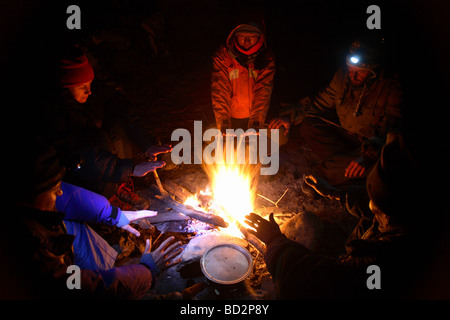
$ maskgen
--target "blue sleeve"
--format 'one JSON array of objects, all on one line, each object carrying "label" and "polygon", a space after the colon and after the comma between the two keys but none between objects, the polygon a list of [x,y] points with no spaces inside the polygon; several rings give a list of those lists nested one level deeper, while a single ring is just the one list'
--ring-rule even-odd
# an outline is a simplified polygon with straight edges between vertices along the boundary
[{"label": "blue sleeve", "polygon": [[140,263],[145,265],[151,272],[154,279],[160,274],[160,272],[150,252],[145,254],[143,254],[141,258]]},{"label": "blue sleeve", "polygon": [[63,194],[56,199],[56,210],[65,214],[65,218],[66,220],[108,224],[109,225],[117,225],[120,219],[122,225],[128,224],[124,220],[126,218],[118,207],[112,206],[108,200],[103,196],[83,188],[63,182],[62,181],[61,187]]}]

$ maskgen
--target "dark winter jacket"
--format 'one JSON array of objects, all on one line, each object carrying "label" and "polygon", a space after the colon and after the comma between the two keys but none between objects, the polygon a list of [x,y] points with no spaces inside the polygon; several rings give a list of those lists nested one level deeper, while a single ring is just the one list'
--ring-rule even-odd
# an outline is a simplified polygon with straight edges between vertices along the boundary
[{"label": "dark winter jacket", "polygon": [[[380,230],[377,222],[373,220],[371,226],[360,237],[347,242],[344,254],[337,258],[327,256],[313,252],[296,242],[288,239],[282,234],[268,244],[265,259],[269,271],[275,283],[278,297],[282,299],[323,298],[332,298],[336,299],[347,298],[405,298],[414,295],[414,287],[422,275],[423,265],[427,258],[427,252],[426,239],[421,238],[415,229],[407,226],[393,225],[385,230]],[[367,268],[372,265],[377,265],[381,271],[381,289],[369,288],[368,284],[373,282],[369,279],[373,272]],[[355,209],[357,201],[348,199],[343,201],[351,204]],[[352,214],[367,212],[366,208],[360,208]],[[367,201],[364,206],[369,206]]]},{"label": "dark winter jacket", "polygon": [[402,88],[398,81],[385,77],[384,72],[379,71],[376,78],[367,80],[365,85],[357,87],[351,85],[346,67],[341,67],[337,71],[329,85],[318,93],[315,97],[302,99],[300,106],[282,111],[281,115],[289,115],[293,124],[299,124],[305,117],[318,117],[328,122],[336,125],[359,137],[361,141],[371,141],[379,144],[377,152],[380,150],[390,129],[401,126],[402,110]]},{"label": "dark winter jacket", "polygon": [[213,64],[211,90],[212,103],[217,125],[220,129],[224,126],[230,126],[230,118],[243,119],[249,118],[249,127],[258,127],[263,125],[269,108],[273,85],[275,70],[275,60],[273,54],[263,45],[261,49],[254,54],[249,56],[244,55],[235,49],[234,40],[234,28],[228,37],[226,45],[221,46],[213,56]]},{"label": "dark winter jacket", "polygon": [[63,184],[65,197],[58,200],[57,208],[66,212],[46,212],[31,208],[20,206],[16,207],[4,217],[4,224],[9,227],[2,230],[1,245],[2,254],[1,291],[2,298],[38,299],[97,298],[132,299],[140,298],[149,290],[156,279],[152,277],[151,271],[145,266],[140,264],[124,266],[105,271],[81,269],[81,290],[73,289],[69,291],[66,282],[72,272],[68,272],[68,266],[75,264],[72,245],[74,236],[67,234],[63,220],[104,223],[116,226],[121,216],[121,210],[110,205],[104,197],[75,186]]},{"label": "dark winter jacket", "polygon": [[[133,171],[134,165],[132,159],[121,159],[115,154],[111,144],[109,127],[114,126],[116,120],[120,119],[125,127],[128,125],[128,107],[129,102],[120,94],[110,87],[94,83],[92,87],[92,94],[85,103],[79,103],[73,99],[68,91],[61,92],[51,99],[48,109],[35,125],[37,134],[55,146],[59,152],[69,158],[76,157],[83,161],[83,167],[75,172],[69,171],[66,178],[74,183],[101,193],[101,188],[92,187],[99,183],[113,182],[118,183],[125,182]],[[132,131],[139,126],[133,122]],[[146,139],[152,143],[154,139]]]}]

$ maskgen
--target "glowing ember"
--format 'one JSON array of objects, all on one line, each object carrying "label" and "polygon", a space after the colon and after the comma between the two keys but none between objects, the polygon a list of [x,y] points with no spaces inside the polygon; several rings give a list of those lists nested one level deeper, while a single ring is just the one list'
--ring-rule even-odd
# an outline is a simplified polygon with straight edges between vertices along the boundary
[{"label": "glowing ember", "polygon": [[[244,221],[246,215],[253,211],[253,205],[255,197],[255,188],[254,178],[257,171],[254,167],[247,165],[224,165],[212,165],[207,167],[206,170],[210,178],[212,192],[210,193],[211,199],[206,208],[202,206],[198,195],[191,197],[186,200],[185,204],[194,207],[195,209],[220,215],[229,223],[229,227],[225,228],[221,228],[221,231],[227,234],[238,237],[244,237],[239,229],[240,224],[246,226]],[[208,194],[202,191],[201,195]]]},{"label": "glowing ember", "polygon": [[207,210],[206,210],[200,205],[200,201],[198,200],[197,195],[196,195],[188,197],[185,201],[184,204],[184,205],[193,207],[196,210],[204,212],[207,212]]}]

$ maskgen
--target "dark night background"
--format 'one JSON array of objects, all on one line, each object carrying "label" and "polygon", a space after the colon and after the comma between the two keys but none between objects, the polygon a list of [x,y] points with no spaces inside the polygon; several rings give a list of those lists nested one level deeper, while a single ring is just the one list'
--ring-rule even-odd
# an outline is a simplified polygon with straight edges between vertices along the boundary
[{"label": "dark night background", "polygon": [[[269,116],[275,116],[281,103],[294,102],[307,95],[313,94],[330,81],[338,66],[342,64],[350,44],[356,36],[366,31],[367,7],[373,3],[381,7],[381,31],[374,31],[384,35],[390,50],[388,64],[399,76],[405,90],[406,115],[409,127],[432,145],[435,152],[425,155],[431,159],[428,174],[433,182],[447,183],[448,175],[448,128],[450,56],[450,3],[446,1],[297,1],[179,0],[157,1],[128,0],[106,1],[30,1],[3,2],[0,28],[2,43],[1,58],[4,78],[2,109],[4,113],[3,123],[15,125],[13,135],[23,134],[26,130],[27,116],[37,113],[52,85],[50,63],[57,47],[65,41],[88,42],[92,35],[105,31],[121,33],[130,42],[126,48],[120,49],[116,46],[96,48],[105,80],[119,83],[137,108],[147,108],[148,123],[165,139],[170,132],[179,126],[179,122],[171,123],[170,112],[190,105],[201,104],[209,122],[213,120],[209,94],[211,55],[226,38],[233,27],[248,15],[262,14],[265,19],[269,45],[273,50],[277,59],[277,72]],[[161,12],[165,22],[163,42],[169,52],[166,56],[151,56],[138,22],[155,12]],[[81,9],[81,30],[66,30],[66,7],[71,4],[78,4]],[[444,271],[433,279],[438,282],[449,275]],[[432,206],[433,210],[442,210],[442,207]],[[436,186],[418,186],[427,188]]]},{"label": "dark night background", "polygon": [[[35,90],[40,97],[46,89],[47,61],[58,46],[68,39],[81,43],[100,30],[119,30],[123,27],[127,28],[126,36],[137,37],[136,26],[144,18],[157,11],[161,12],[165,20],[164,40],[169,52],[168,58],[151,60],[145,54],[145,46],[131,38],[132,47],[137,54],[121,65],[116,63],[109,71],[120,78],[125,86],[129,85],[134,71],[147,63],[151,65],[148,70],[147,78],[156,78],[158,69],[176,70],[177,74],[198,72],[198,81],[202,83],[204,96],[208,95],[210,60],[211,55],[226,38],[230,30],[241,20],[259,14],[265,18],[269,44],[275,53],[278,65],[271,109],[272,115],[277,110],[280,102],[291,102],[315,92],[330,81],[338,65],[342,64],[350,43],[358,35],[366,31],[367,7],[371,4],[378,4],[381,9],[382,30],[378,31],[384,36],[391,51],[388,62],[399,75],[408,93],[413,93],[410,98],[415,104],[407,107],[411,117],[422,122],[424,116],[430,115],[433,121],[435,115],[444,110],[441,94],[448,90],[449,82],[446,76],[449,72],[449,4],[443,1],[286,1],[236,1],[201,0],[193,1],[108,1],[20,1],[4,4],[1,30],[4,49],[1,53],[3,61],[10,71],[8,78],[16,97],[24,97],[21,93]],[[82,30],[68,30],[65,25],[67,17],[66,9],[69,4],[77,4],[81,7]],[[114,52],[105,50],[100,58],[104,61],[110,59]],[[424,99],[423,103],[418,103],[417,99]],[[436,98],[434,104],[429,101]]]}]

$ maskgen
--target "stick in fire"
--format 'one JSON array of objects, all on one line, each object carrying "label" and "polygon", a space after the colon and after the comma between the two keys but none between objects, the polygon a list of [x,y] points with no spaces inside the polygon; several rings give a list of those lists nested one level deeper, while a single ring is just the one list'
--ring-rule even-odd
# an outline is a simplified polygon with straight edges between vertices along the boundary
[{"label": "stick in fire", "polygon": [[228,227],[228,223],[224,219],[219,216],[212,214],[206,213],[193,209],[189,208],[182,204],[175,201],[163,187],[159,177],[155,169],[154,174],[161,195],[160,199],[164,201],[169,207],[176,211],[181,213],[194,219],[220,227]]}]

